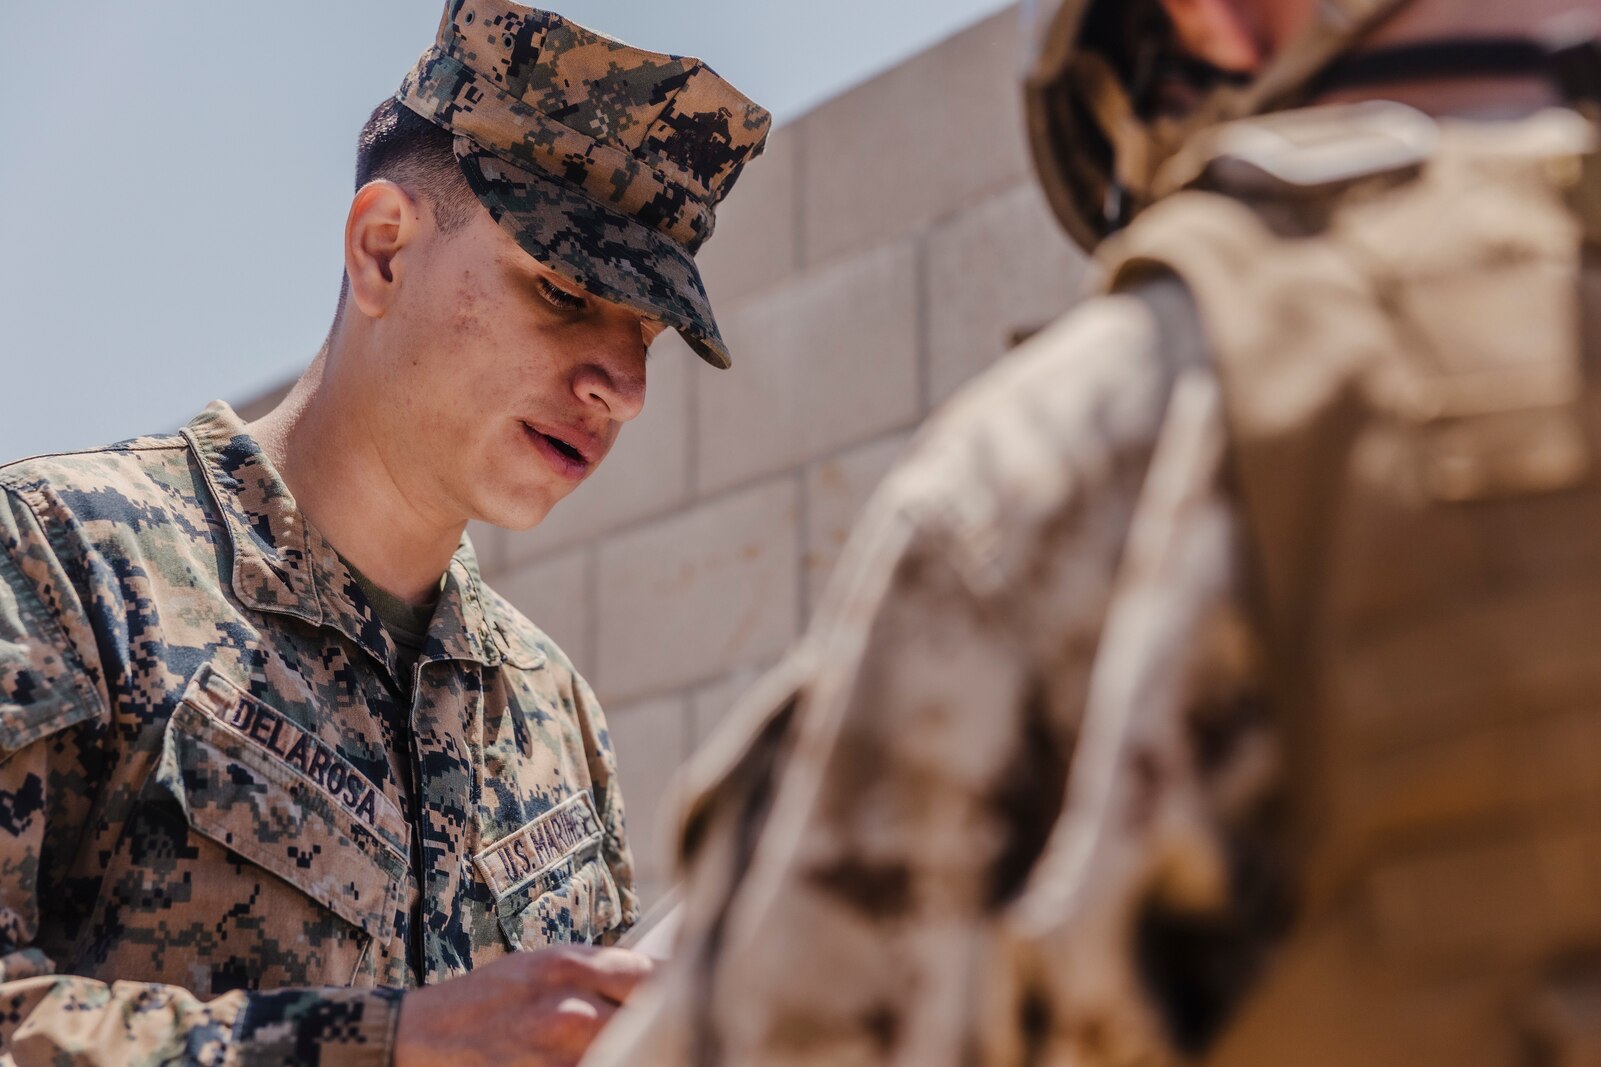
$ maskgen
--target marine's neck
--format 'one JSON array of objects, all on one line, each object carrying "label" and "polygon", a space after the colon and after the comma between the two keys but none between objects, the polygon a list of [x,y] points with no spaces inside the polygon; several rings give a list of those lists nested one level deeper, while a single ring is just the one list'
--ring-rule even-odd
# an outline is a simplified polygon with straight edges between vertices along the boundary
[{"label": "marine's neck", "polygon": [[437,594],[439,582],[459,544],[466,522],[430,511],[404,484],[404,473],[392,470],[373,420],[364,418],[360,385],[329,372],[344,354],[325,347],[288,395],[274,410],[247,427],[288,487],[300,512],[347,560],[379,587],[413,604],[425,604]]}]

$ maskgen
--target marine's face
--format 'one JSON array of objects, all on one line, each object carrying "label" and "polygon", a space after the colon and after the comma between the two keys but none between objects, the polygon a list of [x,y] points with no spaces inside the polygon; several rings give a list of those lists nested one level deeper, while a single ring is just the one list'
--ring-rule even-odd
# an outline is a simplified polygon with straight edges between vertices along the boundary
[{"label": "marine's face", "polygon": [[1299,34],[1309,22],[1313,14],[1316,0],[1162,0],[1183,50],[1193,57],[1221,69],[1242,73],[1255,73],[1268,58]]},{"label": "marine's face", "polygon": [[413,491],[448,513],[521,530],[532,526],[602,463],[624,423],[640,413],[645,399],[647,347],[664,327],[625,307],[594,297],[533,260],[483,211],[464,228],[444,236],[426,218],[402,253],[395,302],[382,319],[385,410],[380,418]]}]

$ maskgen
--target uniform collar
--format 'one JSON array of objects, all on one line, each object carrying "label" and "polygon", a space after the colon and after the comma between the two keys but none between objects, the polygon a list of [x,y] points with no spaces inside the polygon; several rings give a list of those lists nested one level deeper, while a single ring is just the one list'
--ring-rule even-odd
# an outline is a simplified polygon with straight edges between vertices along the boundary
[{"label": "uniform collar", "polygon": [[[386,666],[392,676],[396,674],[397,649],[342,558],[325,537],[301,516],[285,484],[230,406],[216,400],[180,431],[194,453],[225,519],[233,550],[231,583],[236,597],[248,608],[295,617],[310,624],[335,629]],[[420,660],[464,660],[492,667],[504,661],[528,667],[538,650],[506,635],[516,633],[497,599],[485,597],[474,550],[464,535],[447,571]]]}]

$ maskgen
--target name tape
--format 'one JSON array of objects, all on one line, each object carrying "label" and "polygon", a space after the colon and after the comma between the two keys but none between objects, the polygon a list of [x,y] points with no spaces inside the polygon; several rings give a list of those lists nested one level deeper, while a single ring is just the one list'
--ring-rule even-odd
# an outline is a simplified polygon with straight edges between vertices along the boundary
[{"label": "name tape", "polygon": [[233,700],[216,707],[204,707],[206,712],[236,733],[264,748],[307,779],[366,825],[377,829],[382,816],[396,821],[401,817],[390,800],[364,775],[328,745],[273,709],[243,700]]}]

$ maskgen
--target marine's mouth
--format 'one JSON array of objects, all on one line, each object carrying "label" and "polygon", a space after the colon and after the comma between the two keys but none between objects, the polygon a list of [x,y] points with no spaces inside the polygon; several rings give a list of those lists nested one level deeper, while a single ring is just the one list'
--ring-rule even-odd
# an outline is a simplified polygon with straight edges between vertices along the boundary
[{"label": "marine's mouth", "polygon": [[587,473],[592,464],[583,448],[557,435],[540,430],[523,421],[522,428],[531,441],[536,444],[565,476],[581,478]]},{"label": "marine's mouth", "polygon": [[575,447],[559,437],[534,431],[550,443],[565,456],[575,462],[586,462],[586,457]]}]

